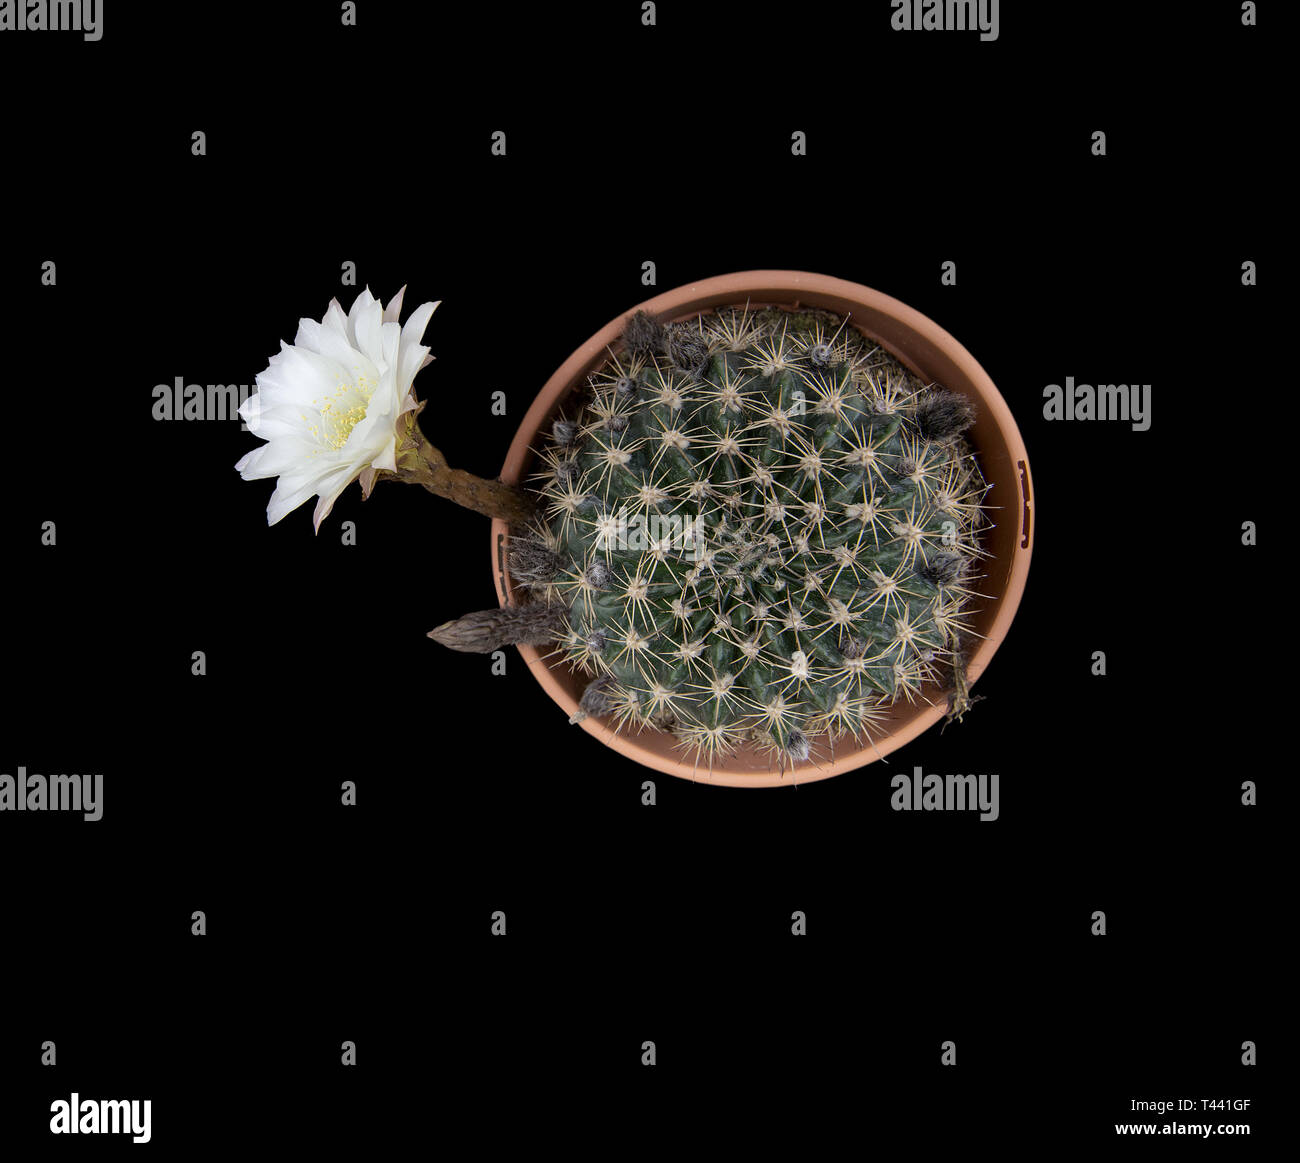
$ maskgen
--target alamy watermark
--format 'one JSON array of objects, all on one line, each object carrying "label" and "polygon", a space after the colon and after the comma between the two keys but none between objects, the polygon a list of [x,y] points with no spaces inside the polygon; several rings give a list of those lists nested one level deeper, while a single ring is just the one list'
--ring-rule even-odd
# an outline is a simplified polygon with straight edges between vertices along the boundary
[{"label": "alamy watermark", "polygon": [[65,31],[82,32],[84,40],[94,42],[101,40],[103,33],[103,0],[0,0],[0,31]]},{"label": "alamy watermark", "polygon": [[15,775],[0,772],[0,811],[60,811],[81,812],[86,821],[99,821],[103,813],[103,773],[87,774],[50,774],[28,773],[26,766],[19,766]]},{"label": "alamy watermark", "polygon": [[895,31],[980,31],[980,41],[996,41],[999,34],[999,0],[891,0],[892,9],[891,26]]},{"label": "alamy watermark", "polygon": [[58,1099],[51,1103],[50,1130],[52,1134],[130,1134],[133,1142],[139,1144],[148,1143],[151,1138],[151,1100],[108,1100],[82,1099],[75,1090],[68,1099]]},{"label": "alamy watermark", "polygon": [[698,561],[706,539],[706,533],[702,516],[696,515],[650,513],[646,514],[618,511],[595,519],[595,540],[598,548],[642,552],[646,550],[680,551],[679,560]]},{"label": "alamy watermark", "polygon": [[980,821],[995,821],[999,815],[999,777],[997,773],[979,774],[924,774],[922,766],[916,765],[911,775],[901,773],[894,776],[891,782],[892,789],[891,806],[895,811],[980,811]]},{"label": "alamy watermark", "polygon": [[1046,385],[1043,390],[1043,417],[1049,421],[1129,421],[1133,431],[1148,431],[1151,426],[1151,384],[1103,384],[1093,385],[1075,381],[1074,376],[1067,376],[1064,386],[1055,383]]},{"label": "alamy watermark", "polygon": [[241,420],[241,431],[250,431],[248,420],[256,421],[258,413],[257,385],[235,384],[186,384],[183,376],[177,376],[172,384],[157,384],[152,391],[153,399],[152,418],[159,421],[187,420],[231,420],[240,418],[240,408],[246,401],[253,400],[247,420]]}]

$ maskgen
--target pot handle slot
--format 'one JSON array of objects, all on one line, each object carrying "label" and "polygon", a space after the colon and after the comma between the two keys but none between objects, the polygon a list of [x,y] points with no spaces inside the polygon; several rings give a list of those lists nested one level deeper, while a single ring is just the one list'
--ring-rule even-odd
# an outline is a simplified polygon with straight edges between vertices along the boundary
[{"label": "pot handle slot", "polygon": [[1023,510],[1021,548],[1028,548],[1030,543],[1031,521],[1031,495],[1027,463],[1022,459],[1018,464]]}]

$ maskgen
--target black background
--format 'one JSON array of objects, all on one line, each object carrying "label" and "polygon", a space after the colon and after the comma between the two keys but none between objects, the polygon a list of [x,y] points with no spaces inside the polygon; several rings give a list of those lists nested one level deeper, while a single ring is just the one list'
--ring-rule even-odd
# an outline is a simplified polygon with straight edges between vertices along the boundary
[{"label": "black background", "polygon": [[[1000,35],[892,33],[887,3],[790,9],[660,3],[656,28],[641,28],[637,4],[409,9],[363,0],[355,30],[327,3],[199,11],[109,3],[101,44],[66,34],[3,35],[7,489],[4,570],[9,612],[0,771],[104,771],[105,818],[0,817],[0,1143],[99,1151],[118,1144],[48,1135],[49,1102],[69,1095],[153,1098],[155,1150],[298,1141],[341,1147],[450,1139],[622,1150],[628,1139],[672,1145],[786,1135],[797,1148],[955,1135],[970,1144],[1112,1142],[1133,1098],[1252,1098],[1252,1111],[1185,1118],[1252,1123],[1257,1146],[1276,1117],[1271,897],[1279,766],[1264,761],[1252,712],[1281,615],[1263,589],[1270,549],[1240,546],[1241,521],[1265,521],[1264,442],[1242,425],[1242,403],[1272,376],[1265,328],[1275,223],[1259,30],[1242,28],[1235,3],[1137,14],[1003,1]],[[492,477],[534,393],[582,340],[651,293],[751,267],[806,269],[865,283],[907,302],[954,334],[986,368],[1019,419],[1035,478],[1036,546],[1023,606],[965,721],[854,773],[798,788],[746,791],[697,785],[637,768],[566,722],[513,654],[505,677],[424,637],[438,622],[494,603],[487,520],[400,484],[349,490],[316,536],[309,504],[267,529],[270,482],[242,483],[232,465],[258,442],[235,423],[153,421],[155,383],[250,383],[298,322],[359,291],[442,301],[424,337],[437,359],[417,377],[425,431],[458,467]],[[913,768],[1000,773],[999,820],[891,812],[889,776]],[[1065,379],[1152,384],[1152,429],[1043,421],[1042,388]],[[1263,286],[1241,287],[1243,260],[1260,262]],[[1261,1044],[1261,1066],[1239,1064],[1246,1039]],[[1260,807],[1240,805],[1245,778],[1258,781]],[[358,1043],[358,1067],[339,1066],[343,1039]],[[58,1042],[58,1067],[39,1066],[43,1040]],[[207,912],[209,936],[190,936],[192,910]],[[339,806],[345,779],[358,782],[358,807]],[[358,288],[339,286],[342,262],[357,263]],[[790,156],[792,131],[807,133],[808,157]],[[808,937],[790,936],[792,911],[807,913]]]}]

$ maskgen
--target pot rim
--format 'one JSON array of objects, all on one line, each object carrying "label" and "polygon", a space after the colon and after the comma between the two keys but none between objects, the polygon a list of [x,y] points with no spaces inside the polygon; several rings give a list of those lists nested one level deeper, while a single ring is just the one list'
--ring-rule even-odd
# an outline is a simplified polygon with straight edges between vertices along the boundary
[{"label": "pot rim", "polygon": [[[752,270],[717,276],[670,289],[622,312],[576,349],[546,382],[522,420],[509,449],[499,479],[519,485],[537,434],[562,400],[608,357],[629,316],[640,309],[666,320],[691,317],[720,306],[741,305],[820,308],[828,298],[887,315],[951,359],[986,407],[1010,458],[1010,470],[1019,476],[1013,491],[1020,498],[1022,534],[1014,543],[1005,581],[989,597],[998,604],[993,622],[970,656],[967,667],[968,684],[976,683],[1011,627],[1025,587],[1032,547],[1031,482],[1027,452],[1009,407],[987,373],[963,345],[931,319],[898,300],[866,286],[830,276],[794,270]],[[716,766],[710,768],[648,748],[642,740],[669,734],[648,730],[620,734],[590,715],[579,722],[581,728],[621,754],[650,769],[695,781],[742,787],[784,786],[829,778],[874,762],[919,736],[946,715],[947,701],[939,699],[877,739],[858,741],[846,735],[825,759],[760,770]],[[564,688],[536,647],[516,646],[542,688],[571,717],[577,710],[577,699]],[[500,604],[515,604],[507,569],[508,523],[494,518],[491,535],[492,566]],[[850,315],[850,322],[923,378],[931,378],[893,344],[880,339],[843,307],[825,306],[827,310]],[[991,481],[982,457],[980,466]]]}]

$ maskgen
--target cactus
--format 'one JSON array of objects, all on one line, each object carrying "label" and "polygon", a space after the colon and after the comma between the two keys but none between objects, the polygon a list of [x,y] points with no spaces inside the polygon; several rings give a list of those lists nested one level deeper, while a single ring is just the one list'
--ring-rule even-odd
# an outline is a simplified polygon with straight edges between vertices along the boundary
[{"label": "cactus", "polygon": [[[867,737],[897,699],[917,700],[926,681],[948,682],[957,716],[969,705],[963,671],[986,485],[963,433],[974,417],[966,397],[920,381],[843,319],[828,312],[727,308],[667,327],[641,312],[627,320],[622,342],[549,433],[533,483],[541,515],[512,529],[510,563],[515,582],[542,608],[530,624],[548,627],[555,655],[591,677],[575,717],[603,716],[617,729],[650,727],[672,731],[696,761],[712,763],[744,742],[756,744],[784,763],[802,761],[845,736]],[[456,622],[433,634],[456,647]]]}]

